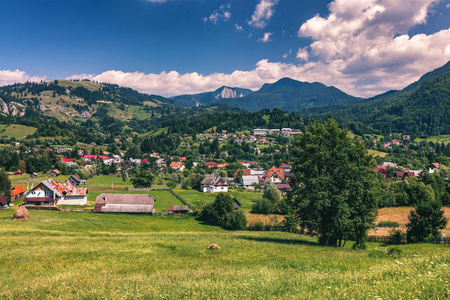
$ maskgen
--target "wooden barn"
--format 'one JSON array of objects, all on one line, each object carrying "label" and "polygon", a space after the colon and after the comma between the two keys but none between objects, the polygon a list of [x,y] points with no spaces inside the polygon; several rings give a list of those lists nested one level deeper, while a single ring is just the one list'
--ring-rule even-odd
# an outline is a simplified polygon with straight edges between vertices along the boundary
[{"label": "wooden barn", "polygon": [[169,206],[167,207],[169,214],[180,215],[184,215],[188,213],[189,211],[189,207],[185,205],[181,206],[179,205],[175,205],[177,206]]},{"label": "wooden barn", "polygon": [[129,213],[146,214],[150,214],[154,213],[154,206],[155,198],[148,194],[123,194],[103,193],[97,197],[95,205],[94,212],[99,212],[106,213],[104,212],[119,213]]}]

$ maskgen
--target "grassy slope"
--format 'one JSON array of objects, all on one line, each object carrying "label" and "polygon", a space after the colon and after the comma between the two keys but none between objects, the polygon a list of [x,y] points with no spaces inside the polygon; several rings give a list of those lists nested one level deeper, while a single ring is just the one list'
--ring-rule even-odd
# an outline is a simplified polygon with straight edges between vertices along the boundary
[{"label": "grassy slope", "polygon": [[[148,299],[164,298],[169,299],[303,299],[342,299],[346,298],[363,299],[401,299],[430,298],[443,299],[449,297],[450,253],[445,245],[411,245],[399,246],[404,256],[394,257],[385,255],[386,248],[377,244],[369,244],[368,251],[353,251],[349,247],[337,249],[321,247],[316,244],[315,239],[292,234],[276,232],[227,232],[217,227],[205,225],[191,217],[165,217],[44,211],[31,211],[31,218],[27,221],[11,221],[12,209],[0,211],[0,234],[0,274],[4,288],[0,290],[0,298],[17,299]],[[210,251],[205,248],[213,242],[221,246],[221,251]]]},{"label": "grassy slope", "polygon": [[3,129],[5,130],[1,133],[2,136],[6,136],[9,138],[13,138],[13,137],[17,139],[25,137],[28,135],[32,135],[37,129],[37,128],[29,126],[15,124],[11,124],[11,125]]}]

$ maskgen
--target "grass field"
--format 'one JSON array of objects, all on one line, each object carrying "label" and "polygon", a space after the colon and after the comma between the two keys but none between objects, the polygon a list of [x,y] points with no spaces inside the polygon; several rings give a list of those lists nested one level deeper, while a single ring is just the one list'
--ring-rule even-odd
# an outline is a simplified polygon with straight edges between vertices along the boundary
[{"label": "grass field", "polygon": [[438,141],[446,144],[450,143],[450,135],[441,135],[439,136],[432,136],[425,139],[417,138],[416,137],[415,142],[426,141],[426,142],[430,142],[430,141],[435,143]]},{"label": "grass field", "polygon": [[[188,190],[176,189],[175,192],[182,197],[192,205],[198,206],[198,203],[202,203],[213,202],[217,194],[215,193],[204,193],[199,191],[193,190]],[[253,203],[262,198],[262,193],[255,193],[250,191],[240,192],[236,190],[231,190],[230,188],[229,193],[232,195],[242,204],[241,209],[244,211],[250,211]]]},{"label": "grass field", "polygon": [[5,130],[1,133],[2,136],[6,136],[9,138],[14,138],[18,139],[34,134],[37,129],[37,128],[29,126],[22,125],[16,124],[11,124],[11,125],[3,129]]},{"label": "grass field", "polygon": [[[14,221],[10,219],[14,210],[0,210],[0,275],[2,279],[1,299],[285,299],[448,299],[450,295],[450,253],[448,245],[410,245],[396,246],[402,255],[387,255],[387,247],[370,242],[366,251],[352,251],[350,242],[345,248],[328,248],[318,246],[314,238],[279,232],[230,232],[198,221],[192,217],[159,217],[143,215],[103,214],[77,212],[31,211],[30,221]],[[206,250],[211,243],[216,243],[222,248],[218,251]]]},{"label": "grass field", "polygon": [[387,156],[388,154],[388,153],[375,150],[370,150],[369,148],[368,153],[369,155],[378,156],[383,157],[383,158]]}]

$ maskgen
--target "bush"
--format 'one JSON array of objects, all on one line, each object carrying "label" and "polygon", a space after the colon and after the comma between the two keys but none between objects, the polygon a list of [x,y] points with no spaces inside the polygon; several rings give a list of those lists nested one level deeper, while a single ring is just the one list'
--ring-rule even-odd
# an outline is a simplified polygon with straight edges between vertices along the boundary
[{"label": "bush", "polygon": [[252,205],[251,209],[251,213],[256,214],[271,214],[274,210],[275,206],[272,202],[267,199],[261,199]]},{"label": "bush", "polygon": [[227,215],[227,219],[224,227],[228,229],[235,230],[244,230],[247,224],[247,220],[245,214],[241,211],[233,211]]},{"label": "bush", "polygon": [[382,221],[377,224],[377,227],[384,227],[395,228],[400,226],[401,225],[397,222],[393,221]]},{"label": "bush", "polygon": [[389,239],[389,243],[394,244],[403,244],[406,236],[405,233],[400,230],[394,229],[393,228],[390,232]]}]

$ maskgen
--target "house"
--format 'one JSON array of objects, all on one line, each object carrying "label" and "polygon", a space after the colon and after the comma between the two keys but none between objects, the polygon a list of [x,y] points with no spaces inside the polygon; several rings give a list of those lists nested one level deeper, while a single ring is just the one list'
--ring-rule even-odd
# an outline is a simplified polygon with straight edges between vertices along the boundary
[{"label": "house", "polygon": [[205,165],[209,168],[214,168],[218,166],[219,165],[215,162],[205,162]]},{"label": "house", "polygon": [[295,135],[302,134],[302,131],[299,129],[292,129],[291,131],[291,135]]},{"label": "house", "polygon": [[253,131],[253,135],[256,136],[266,136],[268,131],[267,129],[254,129]]},{"label": "house", "polygon": [[398,145],[401,143],[396,139],[393,139],[391,142],[391,144]]},{"label": "house", "polygon": [[235,210],[237,210],[241,208],[241,204],[236,198],[232,196],[233,198],[233,206]]},{"label": "house", "polygon": [[228,184],[226,180],[214,174],[207,174],[204,179],[201,183],[201,191],[204,192],[212,193],[219,192],[228,192]]},{"label": "house", "polygon": [[291,190],[291,186],[289,184],[283,183],[279,183],[281,184],[275,184],[275,187],[282,193],[286,193],[290,191]]},{"label": "house", "polygon": [[277,135],[280,134],[281,130],[279,129],[270,129],[269,132],[269,134],[273,135]]},{"label": "house", "polygon": [[233,178],[234,176],[235,178],[240,171],[242,172],[242,176],[245,176],[252,175],[251,172],[251,170],[249,169],[239,169],[233,174]]},{"label": "house", "polygon": [[281,134],[285,136],[291,136],[292,130],[291,128],[282,128],[281,130]]},{"label": "house", "polygon": [[185,167],[182,162],[178,162],[174,161],[175,162],[171,162],[171,164],[169,166],[175,170],[180,171],[182,172],[185,168]]},{"label": "house", "polygon": [[48,179],[41,182],[32,189],[25,194],[26,196],[24,201],[26,206],[43,206],[66,205],[75,205],[79,206],[87,204],[87,198],[88,188],[78,188],[72,185],[68,179],[65,183],[57,183],[52,179]]},{"label": "house", "polygon": [[18,171],[14,172],[14,175],[23,175],[23,171],[21,170],[16,170]]},{"label": "house", "polygon": [[268,181],[276,183],[280,183],[285,179],[284,172],[282,168],[276,168],[274,165],[268,172],[267,170],[267,174],[262,177],[262,181],[264,182],[268,182]]},{"label": "house", "polygon": [[118,213],[126,213],[149,214],[153,214],[155,210],[154,209],[154,205],[155,199],[152,195],[146,194],[111,194],[103,193],[97,197],[95,205],[94,212],[103,213],[107,212]]},{"label": "house", "polygon": [[55,169],[54,170],[53,169],[49,175],[51,177],[57,177],[61,175],[61,172],[59,170]]},{"label": "house", "polygon": [[159,158],[156,162],[156,163],[158,167],[159,168],[163,168],[167,167],[166,162],[163,158]]},{"label": "house", "polygon": [[244,175],[246,176],[242,176],[242,183],[245,189],[252,190],[254,190],[254,184],[258,184],[259,182],[259,177],[255,175]]},{"label": "house", "polygon": [[176,206],[169,206],[167,207],[168,211],[169,214],[180,215],[184,215],[188,213],[189,211],[189,207],[185,205],[183,206],[178,205]]},{"label": "house", "polygon": [[430,174],[434,173],[436,169],[439,169],[440,165],[439,163],[432,163],[428,169],[428,171]]},{"label": "house", "polygon": [[408,135],[403,135],[403,140],[410,140],[410,136]]},{"label": "house", "polygon": [[30,174],[31,179],[32,178],[35,178],[39,175],[35,172],[34,172]]},{"label": "house", "polygon": [[17,185],[13,187],[11,191],[11,201],[14,201],[23,198],[25,195],[26,191],[21,185]]},{"label": "house", "polygon": [[80,185],[86,185],[86,180],[82,179],[81,180],[78,176],[74,175],[73,175],[68,178],[68,179],[71,184],[75,187],[78,187]]}]

